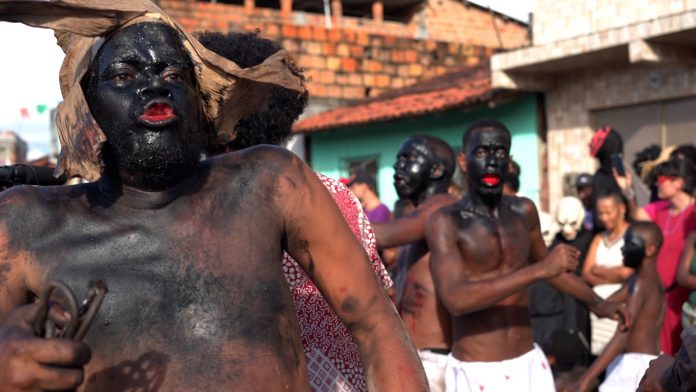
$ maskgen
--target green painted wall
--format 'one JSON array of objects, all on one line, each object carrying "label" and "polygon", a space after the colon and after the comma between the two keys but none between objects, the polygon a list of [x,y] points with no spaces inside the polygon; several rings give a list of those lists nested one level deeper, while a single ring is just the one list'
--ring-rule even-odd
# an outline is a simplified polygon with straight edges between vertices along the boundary
[{"label": "green painted wall", "polygon": [[410,135],[423,134],[440,137],[456,149],[461,149],[461,138],[464,130],[474,121],[486,118],[496,118],[505,123],[512,132],[513,140],[511,153],[522,169],[520,193],[538,203],[540,190],[537,125],[537,101],[535,95],[529,94],[499,105],[493,108],[481,107],[471,111],[453,110],[440,114],[408,118],[356,127],[338,129],[327,132],[315,133],[310,135],[311,163],[314,170],[334,178],[344,177],[348,175],[341,162],[373,156],[378,157],[378,189],[381,200],[391,208],[398,197],[393,187],[392,177],[394,172],[392,166],[401,143]]}]

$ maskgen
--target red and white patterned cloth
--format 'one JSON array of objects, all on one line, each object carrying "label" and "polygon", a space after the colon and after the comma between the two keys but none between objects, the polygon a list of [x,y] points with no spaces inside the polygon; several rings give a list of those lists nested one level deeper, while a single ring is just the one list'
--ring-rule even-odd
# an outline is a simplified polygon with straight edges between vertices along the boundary
[{"label": "red and white patterned cloth", "polygon": [[[285,253],[283,257],[282,266],[289,285],[297,313],[301,339],[306,355],[310,384],[314,392],[361,392],[367,389],[358,347],[348,330],[317,288],[294,259]],[[319,178],[333,197],[352,232],[362,244],[371,262],[376,275],[385,289],[391,286],[392,282],[377,252],[373,229],[368,221],[358,200],[344,185],[333,179],[317,173]]]}]

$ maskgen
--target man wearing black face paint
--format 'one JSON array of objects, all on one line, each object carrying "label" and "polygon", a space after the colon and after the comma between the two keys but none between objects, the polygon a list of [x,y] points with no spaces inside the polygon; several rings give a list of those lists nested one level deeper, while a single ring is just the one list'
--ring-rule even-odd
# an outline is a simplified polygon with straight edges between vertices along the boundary
[{"label": "man wearing black face paint", "polygon": [[[279,262],[283,249],[293,256],[314,282],[353,335],[360,349],[370,390],[426,391],[424,373],[395,310],[383,293],[361,247],[344,222],[333,201],[315,175],[292,154],[274,147],[255,148],[199,162],[199,156],[210,137],[204,130],[199,95],[211,80],[198,77],[206,64],[199,58],[193,68],[191,54],[207,53],[150,3],[138,1],[133,13],[144,11],[143,17],[110,33],[96,54],[84,79],[85,97],[95,121],[78,130],[85,135],[96,123],[105,134],[102,178],[89,184],[51,188],[16,187],[0,199],[0,384],[4,390],[64,390],[79,387],[85,391],[161,390],[166,391],[216,391],[220,390],[307,391],[309,386],[293,306]],[[84,344],[56,339],[45,340],[34,337],[30,321],[37,308],[27,305],[47,281],[58,279],[77,289],[96,278],[106,280],[110,290]],[[97,6],[98,27],[129,12],[98,12],[111,6],[104,1],[63,0],[59,3],[21,1],[18,16],[32,18],[21,7],[33,7],[34,12],[50,9],[41,19],[50,19],[57,13]],[[237,72],[233,66],[211,56],[204,58]],[[254,68],[238,74],[253,77]],[[270,71],[269,59],[261,70]],[[0,15],[7,15],[0,0]]]},{"label": "man wearing black face paint", "polygon": [[630,316],[635,321],[630,331],[618,331],[607,345],[601,354],[592,364],[570,391],[589,391],[591,383],[606,369],[607,373],[604,381],[598,389],[602,392],[635,391],[650,361],[657,357],[660,352],[660,330],[664,314],[664,290],[656,268],[656,261],[662,242],[662,234],[660,228],[652,222],[634,222],[624,235],[625,244],[622,249],[624,266],[634,269],[636,273],[627,281],[619,291],[612,295],[612,299],[625,302]]},{"label": "man wearing black face paint", "polygon": [[566,245],[559,245],[548,255],[540,232],[538,215],[533,203],[528,199],[502,196],[502,186],[509,167],[511,136],[505,125],[495,120],[483,120],[469,127],[463,137],[463,150],[459,155],[460,168],[467,173],[469,191],[463,200],[432,215],[426,229],[428,245],[431,251],[431,270],[439,296],[452,317],[454,343],[448,360],[446,381],[447,391],[554,391],[554,381],[544,354],[533,342],[528,305],[527,286],[536,281],[546,279],[555,287],[581,300],[600,316],[613,315],[620,305],[601,301],[587,285],[574,275],[566,273],[575,269],[580,252]]},{"label": "man wearing black face paint", "polygon": [[[404,217],[385,224],[374,224],[377,242],[392,241],[391,245],[405,245],[401,250],[397,264],[396,301],[406,328],[418,351],[427,375],[431,391],[436,392],[444,390],[444,367],[451,344],[451,324],[448,313],[436,296],[434,284],[429,267],[429,252],[425,239],[425,220],[430,213],[444,205],[452,204],[456,200],[447,193],[454,170],[454,154],[450,146],[441,139],[430,136],[419,135],[410,137],[400,147],[395,164],[394,186],[400,198],[411,201],[416,208],[413,212]],[[407,242],[402,238],[417,233]]]}]

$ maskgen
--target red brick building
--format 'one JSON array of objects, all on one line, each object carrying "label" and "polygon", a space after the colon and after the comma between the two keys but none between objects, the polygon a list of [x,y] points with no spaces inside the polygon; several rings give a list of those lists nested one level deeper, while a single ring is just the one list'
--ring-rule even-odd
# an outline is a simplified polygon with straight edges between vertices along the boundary
[{"label": "red brick building", "polygon": [[160,0],[159,4],[181,23],[189,31],[211,30],[216,31],[253,31],[260,28],[262,36],[279,42],[294,55],[299,65],[305,68],[309,77],[310,105],[305,114],[309,115],[343,104],[378,95],[387,90],[411,85],[420,79],[445,73],[448,68],[477,64],[487,59],[497,50],[522,47],[528,44],[527,25],[466,1],[448,0],[324,0],[301,1],[285,0],[230,0],[224,1]]}]

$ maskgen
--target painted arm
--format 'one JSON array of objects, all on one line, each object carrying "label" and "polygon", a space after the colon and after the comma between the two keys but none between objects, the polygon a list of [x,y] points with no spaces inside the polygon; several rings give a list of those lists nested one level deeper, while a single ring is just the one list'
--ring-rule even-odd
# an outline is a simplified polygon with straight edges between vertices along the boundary
[{"label": "painted arm", "polygon": [[287,154],[288,163],[279,183],[277,197],[281,206],[286,232],[287,251],[305,270],[351,333],[359,347],[369,391],[427,391],[427,383],[423,369],[414,348],[394,307],[384,293],[360,244],[350,231],[329,194],[308,167],[295,157]]},{"label": "painted arm", "polygon": [[453,316],[457,316],[488,308],[514,293],[529,286],[533,282],[551,277],[568,270],[574,269],[577,262],[577,254],[573,265],[571,260],[573,252],[577,252],[574,248],[559,246],[554,249],[554,253],[548,262],[531,265],[510,273],[492,278],[476,281],[472,280],[467,273],[466,265],[475,261],[463,256],[459,248],[457,237],[458,228],[452,218],[445,212],[439,211],[430,218],[426,232],[428,244],[431,251],[430,268],[436,285],[437,291],[444,305]]},{"label": "painted arm", "polygon": [[418,206],[415,211],[399,219],[381,223],[372,223],[375,234],[378,249],[387,248],[404,245],[425,239],[425,228],[428,217],[434,212],[443,207],[456,201],[453,196],[445,194],[439,194],[431,197],[423,203]]},{"label": "painted arm", "polygon": [[[627,346],[630,332],[618,328],[610,341],[606,346],[601,354],[583,374],[577,383],[580,386],[579,391],[589,391],[591,385],[616,357],[625,351]],[[631,319],[635,319],[639,313],[643,303],[641,289],[637,288],[632,295],[628,296],[627,311]],[[617,293],[621,292],[620,289]]]},{"label": "painted arm", "polygon": [[[594,292],[585,282],[573,273],[574,269],[569,269],[568,272],[559,274],[546,281],[551,285],[563,293],[571,295],[583,303],[594,313],[599,317],[610,317],[617,320],[621,319],[621,328],[628,328],[630,321],[626,312],[621,303],[604,301],[598,296]],[[536,209],[529,200],[524,204],[527,218],[531,224],[531,240],[530,263],[545,262],[553,253],[549,255],[541,234],[539,219]],[[574,248],[568,247],[574,251],[575,266],[580,253]],[[586,259],[586,263],[592,253],[591,248]]]},{"label": "painted arm", "polygon": [[696,232],[692,232],[687,239],[684,245],[678,270],[676,279],[678,284],[692,290],[696,290],[696,275],[691,274],[691,265],[696,252],[695,253],[694,247],[696,244]]},{"label": "painted arm", "polygon": [[599,376],[617,356],[624,352],[627,345],[629,332],[625,331],[621,331],[617,329],[614,336],[606,346],[601,354],[583,374],[580,379],[576,382],[577,388],[576,390],[584,392],[589,392],[593,383]]}]

